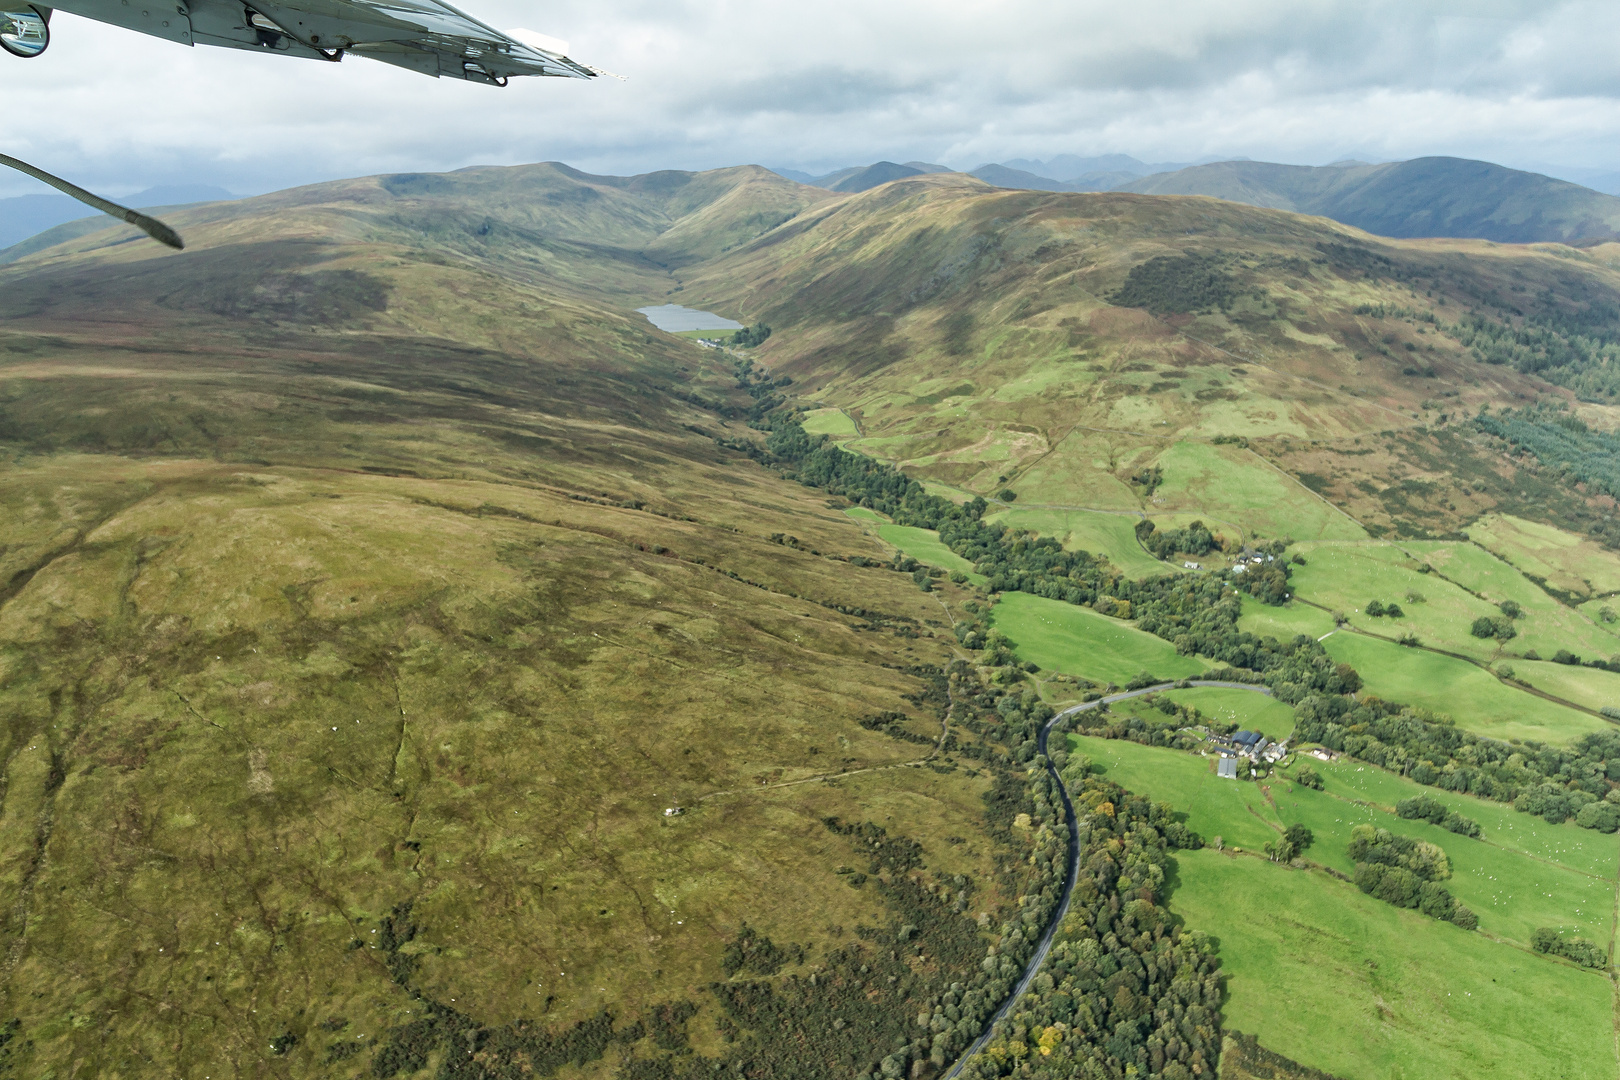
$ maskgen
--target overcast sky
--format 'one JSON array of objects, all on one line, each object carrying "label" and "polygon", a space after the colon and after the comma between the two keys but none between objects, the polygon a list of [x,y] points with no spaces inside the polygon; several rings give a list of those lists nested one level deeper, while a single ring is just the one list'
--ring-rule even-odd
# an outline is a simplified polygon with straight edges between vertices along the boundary
[{"label": "overcast sky", "polygon": [[[882,159],[923,159],[962,169],[998,160],[1122,152],[1153,162],[1230,156],[1316,165],[1352,155],[1375,161],[1442,153],[1483,158],[1518,167],[1620,171],[1620,3],[1413,0],[800,0],[457,0],[464,9],[499,28],[526,27],[569,41],[573,57],[629,76],[629,81],[516,80],[506,89],[433,79],[362,59],[335,65],[205,47],[193,49],[57,13],[50,51],[30,62],[0,54],[5,151],[117,195],[160,183],[203,182],[246,194],[340,176],[553,160],[612,174],[755,163],[816,171]],[[44,189],[10,174],[0,177],[0,196]]]}]

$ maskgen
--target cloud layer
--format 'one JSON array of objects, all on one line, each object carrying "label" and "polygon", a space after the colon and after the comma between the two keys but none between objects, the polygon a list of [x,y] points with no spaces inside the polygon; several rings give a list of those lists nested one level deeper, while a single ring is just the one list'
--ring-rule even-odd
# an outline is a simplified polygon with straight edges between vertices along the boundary
[{"label": "cloud layer", "polygon": [[[558,159],[592,170],[621,173],[754,162],[813,170],[884,158],[929,160],[960,168],[1007,158],[1124,152],[1149,160],[1186,160],[1215,155],[1318,164],[1349,155],[1381,159],[1452,153],[1518,165],[1620,170],[1620,71],[1613,61],[1620,11],[1613,3],[1476,0],[1466,3],[1311,0],[1139,0],[1129,5],[1082,0],[822,0],[814,4],[758,0],[559,0],[542,8],[517,0],[460,0],[463,7],[493,26],[527,26],[569,41],[576,58],[622,73],[631,81],[515,80],[507,90],[428,78],[361,59],[333,65],[209,48],[190,49],[58,13],[50,52],[31,62],[0,55],[0,100],[6,101],[7,151],[118,194],[160,183],[206,182],[246,193],[344,175]],[[0,176],[0,196],[36,190],[29,182]]]}]

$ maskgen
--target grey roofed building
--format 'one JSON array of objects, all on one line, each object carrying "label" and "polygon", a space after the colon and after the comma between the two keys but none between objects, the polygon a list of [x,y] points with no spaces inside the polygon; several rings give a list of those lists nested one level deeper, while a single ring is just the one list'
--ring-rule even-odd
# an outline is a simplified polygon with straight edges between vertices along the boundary
[{"label": "grey roofed building", "polygon": [[1219,778],[1237,779],[1237,762],[1235,758],[1229,758],[1223,757],[1218,760],[1217,767],[1217,774]]}]

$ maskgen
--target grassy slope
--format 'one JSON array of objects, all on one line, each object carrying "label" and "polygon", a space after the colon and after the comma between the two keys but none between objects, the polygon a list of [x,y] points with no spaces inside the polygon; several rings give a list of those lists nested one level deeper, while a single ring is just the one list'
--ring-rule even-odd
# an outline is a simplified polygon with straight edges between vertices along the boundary
[{"label": "grassy slope", "polygon": [[1620,592],[1620,557],[1588,539],[1554,526],[1525,520],[1511,515],[1487,515],[1467,528],[1467,536],[1525,573],[1543,578],[1553,587],[1578,594],[1603,595]]},{"label": "grassy slope", "polygon": [[1166,679],[1195,675],[1206,669],[1197,658],[1178,656],[1171,645],[1128,624],[1076,606],[1023,593],[1007,593],[992,610],[995,626],[1018,644],[1019,655],[1049,669],[1101,682],[1125,683],[1144,670]]},{"label": "grassy slope", "polygon": [[1432,565],[1439,574],[1484,597],[1493,605],[1503,600],[1515,600],[1527,614],[1515,624],[1520,635],[1507,644],[1505,653],[1520,656],[1533,649],[1548,657],[1562,647],[1584,656],[1608,656],[1614,649],[1614,638],[1585,613],[1559,603],[1508,563],[1473,544],[1428,542],[1417,541],[1403,545]]},{"label": "grassy slope", "polygon": [[831,435],[840,440],[857,437],[859,433],[854,424],[845,413],[838,409],[818,409],[807,413],[803,419],[803,427],[806,432],[813,435]]},{"label": "grassy slope", "polygon": [[1240,1030],[1258,1033],[1265,1045],[1302,1063],[1357,1080],[1516,1078],[1527,1076],[1593,1079],[1613,1076],[1612,989],[1601,975],[1559,966],[1360,894],[1352,885],[1317,874],[1288,870],[1251,858],[1201,851],[1178,856],[1180,883],[1171,908],[1220,939],[1230,995],[1223,1009],[1224,1020]]},{"label": "grassy slope", "polygon": [[[1128,476],[1176,443],[1234,433],[1378,530],[1443,531],[1497,507],[1552,523],[1580,500],[1501,456],[1456,422],[1485,403],[1506,404],[1539,396],[1546,386],[1505,369],[1479,364],[1424,319],[1453,323],[1482,301],[1521,288],[1563,294],[1578,279],[1601,295],[1620,295],[1615,269],[1598,256],[1460,241],[1376,241],[1330,223],[1207,200],[1162,200],[1128,195],[991,191],[963,177],[919,177],[815,207],[792,224],[703,268],[689,287],[780,328],[760,357],[793,378],[810,399],[840,405],[861,420],[864,450],[971,493],[989,494],[1007,484],[1042,508],[1156,509],[1130,489]],[[1106,303],[1132,266],[1186,250],[1222,259],[1243,293],[1227,313],[1162,316]],[[1247,507],[1248,528],[1274,535],[1332,512],[1305,492],[1285,492],[1281,502]],[[1221,499],[1199,502],[1195,491],[1185,510],[1221,518]],[[1407,374],[1414,353],[1436,377]],[[1341,254],[1364,243],[1372,264]],[[1236,449],[1221,448],[1218,481]]]},{"label": "grassy slope", "polygon": [[1563,699],[1594,709],[1609,707],[1620,708],[1620,674],[1602,670],[1546,662],[1515,660],[1512,665],[1515,679]]},{"label": "grassy slope", "polygon": [[862,507],[853,507],[843,511],[848,517],[867,524],[885,544],[906,554],[929,566],[966,573],[973,584],[983,585],[987,579],[974,572],[972,563],[949,549],[940,539],[937,531],[893,524],[887,517]]},{"label": "grassy slope", "polygon": [[1154,460],[1164,471],[1164,482],[1155,493],[1154,506],[1190,514],[1202,511],[1212,514],[1211,527],[1222,533],[1220,522],[1231,521],[1243,526],[1243,540],[1259,534],[1268,537],[1291,537],[1297,540],[1360,539],[1366,536],[1361,527],[1321,499],[1250,452],[1234,447],[1182,442],[1171,446]]},{"label": "grassy slope", "polygon": [[[1291,579],[1298,597],[1350,616],[1351,625],[1392,638],[1414,632],[1423,643],[1487,662],[1536,650],[1548,657],[1561,648],[1586,656],[1607,656],[1616,639],[1583,614],[1559,603],[1509,565],[1469,543],[1412,541],[1306,545],[1299,548],[1309,565],[1295,568]],[[1514,624],[1519,636],[1502,646],[1494,639],[1477,639],[1469,631],[1475,618],[1500,615],[1498,602],[1514,599],[1525,612]],[[1370,618],[1360,613],[1372,599],[1400,604],[1405,614],[1400,618]]]},{"label": "grassy slope", "polygon": [[1610,725],[1601,719],[1533,696],[1502,683],[1490,673],[1461,660],[1348,632],[1337,632],[1323,643],[1335,660],[1352,664],[1362,676],[1366,691],[1391,700],[1415,705],[1452,717],[1460,727],[1495,738],[1535,739],[1564,745],[1585,732],[1607,730]]},{"label": "grassy slope", "polygon": [[1245,595],[1242,599],[1242,614],[1239,620],[1240,629],[1262,636],[1273,636],[1282,641],[1287,641],[1300,634],[1319,639],[1336,629],[1330,613],[1303,603],[1292,601],[1279,606],[1268,605]]},{"label": "grassy slope", "polygon": [[[1310,858],[1344,872],[1351,869],[1343,853],[1352,825],[1366,821],[1442,845],[1454,861],[1449,887],[1481,916],[1481,933],[1469,934],[1414,913],[1398,911],[1318,872],[1300,873],[1259,859],[1205,851],[1184,854],[1172,906],[1193,924],[1220,936],[1230,981],[1226,1020],[1295,1059],[1345,1076],[1490,1075],[1605,1075],[1614,1068],[1608,989],[1601,979],[1522,951],[1531,930],[1540,925],[1575,925],[1597,941],[1609,938],[1620,840],[1564,826],[1550,826],[1483,800],[1430,792],[1484,824],[1483,842],[1397,818],[1389,810],[1397,799],[1428,789],[1369,766],[1312,763],[1328,778],[1324,793],[1294,786],[1279,778],[1263,785],[1219,780],[1205,759],[1125,742],[1079,737],[1071,741],[1116,781],[1183,808],[1193,829],[1251,853],[1296,820],[1316,831]],[[1566,1071],[1547,1073],[1527,1064],[1540,1060]]]},{"label": "grassy slope", "polygon": [[[769,543],[784,531],[827,553],[868,553],[870,541],[822,500],[693,432],[728,426],[689,400],[730,401],[726,373],[628,318],[471,267],[401,259],[398,248],[240,242],[274,224],[252,216],[215,231],[193,222],[185,263],[133,246],[8,268],[0,384],[0,511],[7,525],[0,575],[0,712],[6,799],[0,811],[0,930],[11,958],[0,1000],[29,1043],[18,1069],[200,1075],[319,1072],[329,1044],[365,1036],[369,1046],[422,1007],[417,992],[493,1026],[526,1017],[564,1027],[609,1006],[624,1022],[721,977],[721,951],[744,920],[817,956],[888,916],[875,892],[850,890],[833,871],[856,856],[820,819],[872,820],[923,841],[931,874],[972,874],[983,910],[999,904],[980,794],[988,778],[899,768],[791,788],[760,785],[914,759],[924,751],[860,728],[859,717],[893,708],[935,722],[903,698],[922,686],[901,669],[949,657],[940,604],[900,577]],[[410,901],[419,927],[411,992],[396,984],[373,942],[382,915]],[[883,611],[899,635],[838,614],[836,605]],[[694,1041],[720,1051],[711,1008],[691,1024]],[[329,1075],[367,1075],[369,1051],[326,1068]],[[287,1031],[300,1041],[279,1058],[266,1047]],[[583,1074],[611,1074],[619,1049]]]}]

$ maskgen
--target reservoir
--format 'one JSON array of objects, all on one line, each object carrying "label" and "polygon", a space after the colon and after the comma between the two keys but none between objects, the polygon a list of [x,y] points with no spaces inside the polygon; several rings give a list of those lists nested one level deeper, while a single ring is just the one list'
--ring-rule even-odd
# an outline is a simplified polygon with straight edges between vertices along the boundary
[{"label": "reservoir", "polygon": [[660,330],[675,333],[690,331],[717,330],[741,330],[744,326],[738,322],[704,311],[673,304],[644,307],[636,310],[644,315]]}]

